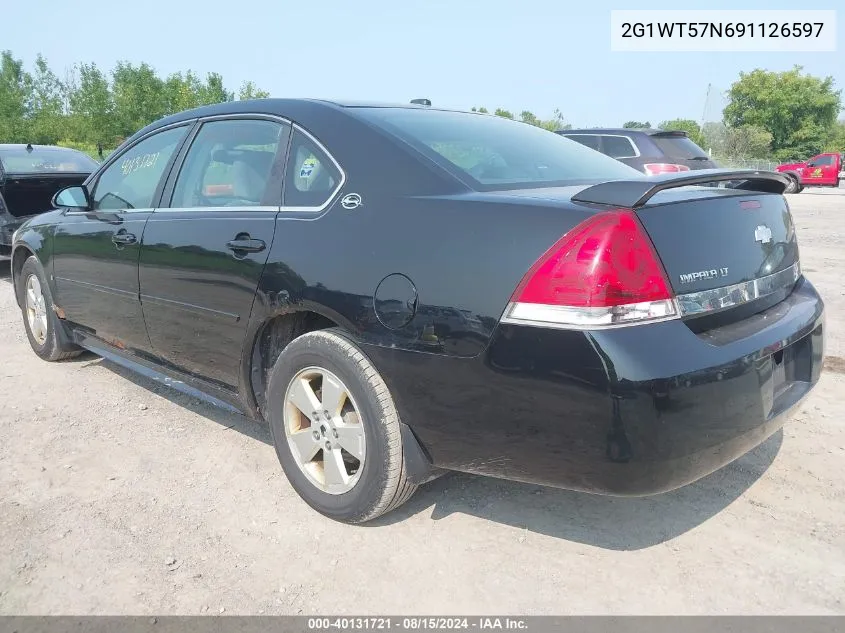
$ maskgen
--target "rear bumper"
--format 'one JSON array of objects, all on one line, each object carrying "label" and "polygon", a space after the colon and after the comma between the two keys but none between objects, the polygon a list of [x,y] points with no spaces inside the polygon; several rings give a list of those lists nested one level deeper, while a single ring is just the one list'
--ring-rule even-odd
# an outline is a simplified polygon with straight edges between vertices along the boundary
[{"label": "rear bumper", "polygon": [[743,455],[777,431],[787,421],[789,412],[814,387],[821,373],[824,341],[824,310],[822,301],[809,281],[802,279],[788,299],[768,310],[736,324],[696,335],[681,321],[589,332],[575,332],[517,326],[500,326],[486,354],[469,360],[375,348],[366,348],[394,395],[402,420],[409,425],[437,467],[604,494],[635,496],[665,492],[699,479]]}]

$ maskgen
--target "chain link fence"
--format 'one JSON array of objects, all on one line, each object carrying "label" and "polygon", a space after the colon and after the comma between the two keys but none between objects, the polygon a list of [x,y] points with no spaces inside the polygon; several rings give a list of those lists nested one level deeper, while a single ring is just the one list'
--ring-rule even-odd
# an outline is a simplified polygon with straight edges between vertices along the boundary
[{"label": "chain link fence", "polygon": [[721,167],[727,168],[748,169],[763,171],[774,171],[775,167],[778,163],[774,161],[762,159],[738,158],[734,157],[721,157],[714,155],[713,160]]}]

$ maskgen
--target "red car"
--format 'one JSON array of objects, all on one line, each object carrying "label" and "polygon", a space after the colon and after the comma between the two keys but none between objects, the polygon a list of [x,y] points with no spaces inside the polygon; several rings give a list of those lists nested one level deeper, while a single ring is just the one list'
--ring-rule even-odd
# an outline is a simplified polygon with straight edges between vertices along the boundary
[{"label": "red car", "polygon": [[824,153],[815,156],[806,162],[777,165],[776,171],[785,174],[789,179],[789,184],[785,193],[798,193],[806,186],[838,187],[841,180],[845,179],[845,161],[842,154],[834,153]]}]

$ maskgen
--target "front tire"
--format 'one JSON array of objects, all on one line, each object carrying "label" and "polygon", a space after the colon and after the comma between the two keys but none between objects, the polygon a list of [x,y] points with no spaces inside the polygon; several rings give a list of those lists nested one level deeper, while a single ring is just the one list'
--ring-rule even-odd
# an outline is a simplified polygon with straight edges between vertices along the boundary
[{"label": "front tire", "polygon": [[788,183],[786,188],[783,192],[790,194],[799,193],[803,188],[800,184],[797,177],[792,174],[787,174]]},{"label": "front tire", "polygon": [[278,458],[289,481],[300,497],[314,509],[330,518],[347,523],[362,523],[373,519],[398,507],[411,497],[417,486],[408,481],[404,459],[399,417],[387,386],[368,358],[337,329],[308,332],[289,343],[280,355],[269,375],[267,395],[267,416]]},{"label": "front tire", "polygon": [[16,283],[25,327],[30,344],[36,355],[47,361],[59,361],[75,357],[83,352],[80,348],[62,342],[60,332],[61,324],[55,312],[51,293],[41,262],[34,256],[30,256],[24,263],[19,276],[19,283]]}]

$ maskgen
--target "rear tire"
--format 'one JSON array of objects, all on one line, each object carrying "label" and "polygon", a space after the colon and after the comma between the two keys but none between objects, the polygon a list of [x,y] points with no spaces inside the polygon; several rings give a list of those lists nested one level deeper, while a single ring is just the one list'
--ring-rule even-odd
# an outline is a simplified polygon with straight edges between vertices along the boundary
[{"label": "rear tire", "polygon": [[334,328],[307,333],[293,340],[281,353],[269,375],[267,394],[267,417],[279,461],[290,483],[303,500],[320,513],[335,520],[350,523],[363,523],[399,507],[410,498],[418,486],[407,480],[399,418],[391,396],[382,378],[362,351]]},{"label": "rear tire", "polygon": [[63,343],[61,333],[62,326],[55,312],[50,288],[40,261],[34,256],[30,256],[24,263],[16,283],[25,327],[30,344],[36,355],[47,361],[61,361],[78,356],[83,350],[75,346]]}]

